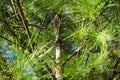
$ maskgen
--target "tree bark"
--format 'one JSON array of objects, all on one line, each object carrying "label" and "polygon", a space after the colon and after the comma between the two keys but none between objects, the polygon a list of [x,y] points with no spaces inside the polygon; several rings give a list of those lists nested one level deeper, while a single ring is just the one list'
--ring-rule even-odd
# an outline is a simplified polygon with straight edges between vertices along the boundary
[{"label": "tree bark", "polygon": [[60,62],[61,64],[60,60],[61,54],[61,41],[59,37],[59,30],[60,24],[60,20],[58,16],[59,15],[55,15],[54,20],[53,18],[54,24],[55,34],[55,38],[56,52],[55,54],[56,58],[56,62],[54,70],[55,70],[55,76],[56,80],[63,80],[63,78],[61,74],[61,67]]},{"label": "tree bark", "polygon": [[58,40],[56,43],[56,61],[55,72],[55,76],[57,80],[63,80],[63,78],[61,74],[61,68],[60,63],[61,51],[61,42]]}]

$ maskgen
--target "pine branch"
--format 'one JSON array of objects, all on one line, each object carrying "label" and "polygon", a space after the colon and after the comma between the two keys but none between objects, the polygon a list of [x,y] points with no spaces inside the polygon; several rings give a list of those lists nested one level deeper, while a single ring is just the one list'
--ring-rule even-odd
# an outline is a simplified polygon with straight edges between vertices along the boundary
[{"label": "pine branch", "polygon": [[83,47],[82,45],[80,48],[79,48],[66,58],[67,59],[63,61],[61,65],[65,65],[67,61],[68,61],[78,53],[80,52]]},{"label": "pine branch", "polygon": [[28,22],[25,17],[25,16],[20,3],[19,0],[13,0],[13,3],[15,7],[14,7],[16,12],[18,13],[18,16],[21,22],[25,29],[27,33],[28,38],[31,38],[31,36],[30,32],[28,28]]},{"label": "pine branch", "polygon": [[4,23],[6,28],[8,29],[12,36],[17,37],[17,36],[13,30],[11,28],[9,24],[5,19],[4,17],[1,21]]},{"label": "pine branch", "polygon": [[51,74],[52,80],[55,80],[56,79],[54,75],[51,73],[53,73],[50,67],[46,64],[47,65],[45,65],[49,74]]},{"label": "pine branch", "polygon": [[119,55],[118,59],[117,59],[115,64],[114,65],[113,69],[114,69],[111,74],[109,78],[107,79],[109,80],[113,80],[113,78],[117,73],[117,71],[116,71],[120,62],[120,57]]},{"label": "pine branch", "polygon": [[8,39],[0,35],[0,39],[1,38],[9,42],[10,43],[11,43],[13,42]]}]

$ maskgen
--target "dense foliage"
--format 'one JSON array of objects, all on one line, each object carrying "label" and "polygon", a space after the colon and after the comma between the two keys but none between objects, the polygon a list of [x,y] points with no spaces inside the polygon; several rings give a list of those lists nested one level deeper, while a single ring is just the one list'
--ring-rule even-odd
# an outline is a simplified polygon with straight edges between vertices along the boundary
[{"label": "dense foliage", "polygon": [[[55,71],[54,69],[58,64],[60,68],[60,73],[64,80],[120,80],[120,52],[119,54],[120,48],[120,0],[0,0],[0,57],[0,80],[50,80],[55,79]],[[58,41],[61,47],[61,53],[60,57],[59,64],[56,63],[56,48]],[[56,41],[57,37],[59,39]]]}]

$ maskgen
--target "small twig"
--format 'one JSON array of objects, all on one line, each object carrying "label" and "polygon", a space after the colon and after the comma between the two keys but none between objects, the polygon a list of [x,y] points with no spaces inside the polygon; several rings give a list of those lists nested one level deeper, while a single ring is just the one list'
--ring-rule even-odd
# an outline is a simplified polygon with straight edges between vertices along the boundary
[{"label": "small twig", "polygon": [[[18,14],[18,18],[19,18],[21,22],[24,27],[25,31],[26,29],[28,39],[32,38],[31,37],[31,34],[28,27],[29,25],[29,23],[25,17],[22,7],[19,0],[13,0],[13,3],[15,10]],[[34,45],[32,44],[29,46],[31,47],[31,51],[33,51],[34,47]]]},{"label": "small twig", "polygon": [[82,46],[79,48],[66,58],[67,59],[63,61],[61,65],[65,65],[67,61],[68,61],[73,57],[79,52],[80,52],[80,50],[84,47]]},{"label": "small twig", "polygon": [[108,18],[102,13],[100,14],[110,23],[111,22],[109,18]]},{"label": "small twig", "polygon": [[52,56],[48,54],[49,59],[50,59],[55,66],[56,63],[52,57]]},{"label": "small twig", "polygon": [[45,67],[46,67],[48,72],[51,76],[53,80],[56,80],[55,75],[51,74],[53,73],[50,67],[46,64]]},{"label": "small twig", "polygon": [[17,37],[17,36],[13,30],[11,28],[9,23],[4,19],[2,19],[2,21],[5,25],[12,35],[12,36]]},{"label": "small twig", "polygon": [[13,42],[8,39],[0,35],[0,39],[1,38],[9,42],[10,43],[11,43]]},{"label": "small twig", "polygon": [[120,69],[108,69],[111,71],[117,71],[115,72],[120,73]]},{"label": "small twig", "polygon": [[113,80],[113,78],[116,74],[117,73],[116,70],[117,69],[120,62],[120,57],[119,55],[118,59],[117,59],[115,64],[114,65],[113,69],[116,69],[114,70],[113,70],[109,78],[107,79],[109,80]]},{"label": "small twig", "polygon": [[28,38],[31,38],[30,32],[28,28],[28,21],[26,19],[24,14],[20,3],[19,0],[13,0],[14,2],[13,3],[15,7],[15,9],[18,14],[18,16],[21,21],[21,22],[23,25],[27,33]]},{"label": "small twig", "polygon": [[29,24],[29,26],[32,26],[38,28],[39,26],[33,24]]},{"label": "small twig", "polygon": [[42,29],[46,29],[46,27],[39,27],[39,25],[29,24],[27,25],[31,26]]}]

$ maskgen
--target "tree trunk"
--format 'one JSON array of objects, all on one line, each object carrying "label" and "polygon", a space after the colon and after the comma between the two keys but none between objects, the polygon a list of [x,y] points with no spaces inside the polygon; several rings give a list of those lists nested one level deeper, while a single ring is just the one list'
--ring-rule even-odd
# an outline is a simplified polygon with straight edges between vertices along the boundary
[{"label": "tree trunk", "polygon": [[57,80],[63,80],[63,78],[61,74],[61,69],[60,62],[61,50],[61,42],[58,40],[56,43],[56,61],[55,72],[55,76]]},{"label": "tree trunk", "polygon": [[60,62],[61,64],[60,60],[61,54],[61,41],[59,37],[59,31],[60,23],[61,23],[59,18],[57,14],[56,14],[53,20],[54,22],[55,36],[56,52],[55,54],[56,58],[56,62],[54,70],[55,70],[55,74],[56,80],[63,80],[63,78],[61,74],[61,67]]}]

